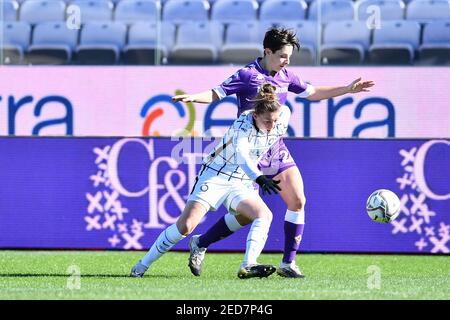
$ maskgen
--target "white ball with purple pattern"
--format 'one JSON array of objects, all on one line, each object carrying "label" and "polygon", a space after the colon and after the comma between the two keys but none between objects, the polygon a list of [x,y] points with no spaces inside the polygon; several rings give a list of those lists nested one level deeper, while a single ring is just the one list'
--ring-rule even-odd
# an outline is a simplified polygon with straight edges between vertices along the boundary
[{"label": "white ball with purple pattern", "polygon": [[400,212],[400,201],[397,195],[393,192],[389,190],[385,189],[380,189],[373,192],[369,197],[367,201],[366,208],[368,214],[371,219],[376,222],[383,223],[388,223],[396,219]]}]

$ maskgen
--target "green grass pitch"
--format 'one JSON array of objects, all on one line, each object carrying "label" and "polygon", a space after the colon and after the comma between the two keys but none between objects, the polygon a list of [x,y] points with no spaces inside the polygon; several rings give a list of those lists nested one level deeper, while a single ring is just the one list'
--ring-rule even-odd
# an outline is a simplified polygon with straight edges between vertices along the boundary
[{"label": "green grass pitch", "polygon": [[[169,252],[153,265],[144,278],[128,278],[129,272],[134,263],[143,256],[144,252],[90,251],[0,251],[0,299],[151,299],[212,300],[219,299],[240,300],[345,299],[450,299],[450,265],[448,256],[316,254],[298,254],[297,262],[307,277],[303,279],[285,279],[275,274],[265,279],[251,279],[241,280],[236,276],[243,254],[207,253],[202,277],[194,277],[187,266],[188,252]],[[281,254],[264,254],[259,258],[260,263],[273,264],[277,266],[281,258]]]}]

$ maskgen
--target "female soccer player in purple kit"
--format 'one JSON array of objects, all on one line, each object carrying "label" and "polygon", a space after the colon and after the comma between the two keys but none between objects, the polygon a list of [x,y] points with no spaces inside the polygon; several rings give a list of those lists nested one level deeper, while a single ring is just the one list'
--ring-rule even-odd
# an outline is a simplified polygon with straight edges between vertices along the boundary
[{"label": "female soccer player in purple kit", "polygon": [[[252,108],[252,100],[256,95],[261,85],[266,82],[273,84],[277,89],[278,98],[281,104],[285,104],[289,91],[309,100],[321,100],[339,96],[350,93],[366,92],[375,84],[371,81],[361,81],[361,78],[355,80],[347,86],[325,87],[320,86],[315,87],[302,81],[299,77],[286,69],[294,49],[299,49],[299,42],[294,31],[282,28],[273,28],[266,32],[263,43],[264,49],[264,57],[258,59],[241,69],[214,89],[195,94],[187,94],[174,96],[173,101],[204,103],[208,104],[232,94],[236,94],[238,102],[238,116],[243,112]],[[278,143],[271,148],[259,165],[264,174],[280,181],[281,190],[280,194],[287,206],[284,224],[285,240],[283,257],[277,272],[281,276],[291,278],[300,278],[304,277],[296,264],[295,259],[303,233],[305,218],[305,205],[306,201],[302,177],[298,168],[281,138]],[[190,243],[191,252],[189,259],[189,266],[194,275],[200,276],[206,249],[209,245],[231,234],[251,221],[246,221],[228,213],[223,217],[203,235],[192,236]]]}]

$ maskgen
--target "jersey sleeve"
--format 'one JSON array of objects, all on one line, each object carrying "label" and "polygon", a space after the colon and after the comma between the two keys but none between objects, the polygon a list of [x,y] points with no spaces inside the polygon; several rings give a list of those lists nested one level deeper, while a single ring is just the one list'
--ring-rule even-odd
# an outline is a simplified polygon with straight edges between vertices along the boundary
[{"label": "jersey sleeve", "polygon": [[291,110],[285,105],[284,105],[280,108],[282,108],[281,112],[280,117],[277,123],[277,134],[281,136],[285,135],[287,131],[288,128],[291,115]]},{"label": "jersey sleeve", "polygon": [[234,74],[217,87],[213,88],[213,91],[217,94],[220,99],[230,95],[239,93],[243,91],[247,88],[249,81],[250,75],[250,71],[247,67],[239,70]]},{"label": "jersey sleeve", "polygon": [[252,130],[251,126],[243,126],[238,129],[235,129],[233,137],[233,145],[235,149],[237,163],[251,180],[256,180],[259,176],[263,174],[258,168],[256,160],[252,159],[250,155],[251,148],[249,140]]},{"label": "jersey sleeve", "polygon": [[291,72],[288,72],[289,80],[290,78],[290,83],[288,89],[289,91],[297,94],[301,97],[305,98],[311,95],[314,91],[314,87],[310,84],[305,82],[298,77],[298,76]]}]

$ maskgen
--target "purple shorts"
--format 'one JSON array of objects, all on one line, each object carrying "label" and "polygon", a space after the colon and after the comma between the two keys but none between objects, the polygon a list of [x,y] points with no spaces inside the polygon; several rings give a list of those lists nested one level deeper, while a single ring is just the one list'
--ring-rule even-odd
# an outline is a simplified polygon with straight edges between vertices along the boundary
[{"label": "purple shorts", "polygon": [[258,167],[264,174],[272,178],[277,175],[286,170],[296,165],[295,161],[292,157],[284,142],[285,141],[281,138],[271,147],[259,162]]}]

